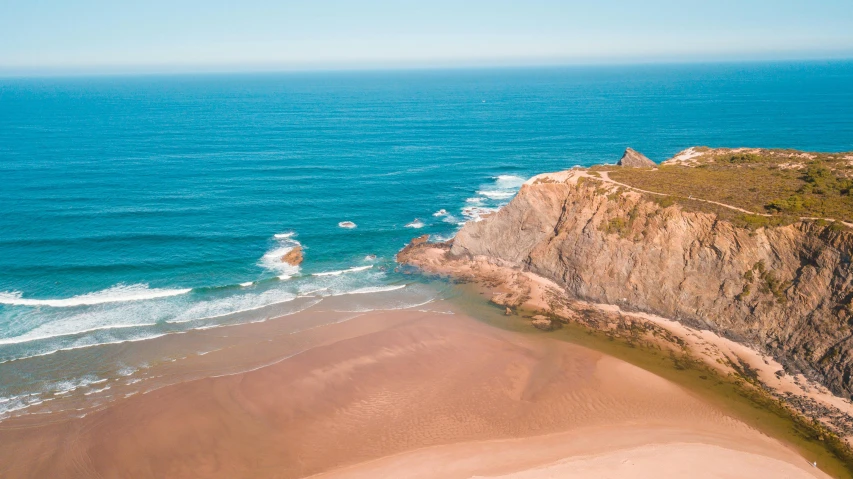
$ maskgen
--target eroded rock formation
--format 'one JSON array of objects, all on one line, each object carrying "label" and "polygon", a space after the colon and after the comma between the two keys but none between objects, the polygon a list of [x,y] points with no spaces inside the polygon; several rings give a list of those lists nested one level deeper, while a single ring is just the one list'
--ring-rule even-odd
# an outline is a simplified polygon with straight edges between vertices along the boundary
[{"label": "eroded rock formation", "polygon": [[618,166],[631,167],[653,167],[657,165],[644,155],[629,147],[627,148],[622,157],[617,164]]},{"label": "eroded rock formation", "polygon": [[710,212],[687,211],[678,205],[663,206],[653,197],[603,182],[581,169],[532,177],[509,204],[480,222],[467,222],[452,242],[443,246],[449,258],[478,257],[534,273],[558,283],[570,297],[673,318],[688,325],[705,328],[774,355],[791,372],[801,372],[829,387],[834,393],[849,397],[853,391],[853,341],[850,324],[853,319],[853,233],[812,221],[801,221],[790,225],[752,229],[735,226]]}]

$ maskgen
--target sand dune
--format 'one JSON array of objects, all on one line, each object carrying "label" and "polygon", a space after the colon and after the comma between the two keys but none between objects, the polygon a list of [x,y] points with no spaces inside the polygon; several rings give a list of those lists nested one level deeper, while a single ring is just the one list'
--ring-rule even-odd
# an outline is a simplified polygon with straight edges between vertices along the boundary
[{"label": "sand dune", "polygon": [[410,311],[372,313],[325,329],[326,339],[286,360],[249,372],[186,382],[127,399],[83,418],[23,427],[12,422],[0,424],[0,476],[9,477],[295,478],[319,474],[323,477],[608,477],[655,477],[655,471],[678,476],[693,466],[699,477],[732,477],[764,470],[774,477],[825,477],[797,454],[669,382],[627,363],[575,345],[498,330],[463,316]]}]

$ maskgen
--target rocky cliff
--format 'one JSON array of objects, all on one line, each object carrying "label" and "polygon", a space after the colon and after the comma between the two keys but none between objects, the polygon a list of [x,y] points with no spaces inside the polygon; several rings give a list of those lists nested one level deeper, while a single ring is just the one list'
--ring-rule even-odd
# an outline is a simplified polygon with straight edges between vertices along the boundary
[{"label": "rocky cliff", "polygon": [[713,331],[772,354],[792,372],[801,372],[827,386],[836,394],[848,397],[853,393],[853,342],[850,323],[853,318],[853,270],[850,265],[853,236],[848,228],[822,221],[800,220],[787,225],[752,228],[735,225],[712,212],[663,201],[661,197],[607,181],[607,177],[582,169],[536,176],[523,185],[515,198],[499,211],[478,222],[467,222],[449,246],[450,257],[485,256],[503,264],[531,271],[564,287],[568,295],[591,302],[616,304],[625,309],[653,313]]}]

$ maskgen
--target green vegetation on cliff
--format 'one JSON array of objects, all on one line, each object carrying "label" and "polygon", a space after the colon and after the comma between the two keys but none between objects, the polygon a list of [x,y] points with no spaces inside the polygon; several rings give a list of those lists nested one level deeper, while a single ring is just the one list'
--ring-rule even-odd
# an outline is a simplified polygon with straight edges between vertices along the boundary
[{"label": "green vegetation on cliff", "polygon": [[[790,150],[750,149],[715,149],[695,148],[681,154],[655,168],[628,168],[597,166],[592,171],[607,171],[610,179],[638,189],[665,194],[691,209],[712,210],[726,218],[751,227],[759,227],[790,223],[800,218],[822,218],[853,222],[853,153],[808,153]],[[701,200],[717,202],[750,212],[745,212],[708,203]]]}]

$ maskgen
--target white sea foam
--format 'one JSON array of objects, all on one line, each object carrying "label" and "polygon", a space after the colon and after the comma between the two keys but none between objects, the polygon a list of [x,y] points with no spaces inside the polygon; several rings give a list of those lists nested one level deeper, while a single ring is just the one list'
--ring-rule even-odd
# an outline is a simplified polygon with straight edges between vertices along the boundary
[{"label": "white sea foam", "polygon": [[161,333],[127,339],[103,342],[97,342],[62,348],[57,349],[35,354],[15,358],[0,362],[0,364],[8,362],[31,359],[33,358],[47,356],[61,352],[97,347],[111,345],[136,342],[159,338],[167,335],[168,334],[180,334],[182,331],[174,333]]},{"label": "white sea foam", "polygon": [[461,212],[465,221],[461,221],[452,215],[446,215],[443,219],[444,222],[461,226],[467,221],[480,221],[486,215],[496,211],[505,204],[507,200],[515,196],[519,188],[523,185],[526,180],[522,177],[515,175],[499,175],[492,178],[495,181],[491,184],[483,184],[477,192],[478,196],[465,199],[468,206],[462,207]]},{"label": "white sea foam", "polygon": [[311,275],[320,277],[325,276],[338,276],[346,273],[362,271],[370,269],[374,266],[372,265],[368,265],[366,266],[354,267],[342,270],[324,272],[314,273]]},{"label": "white sea foam", "polygon": [[502,189],[515,188],[520,188],[524,183],[527,179],[514,175],[500,175],[495,178],[497,187]]},{"label": "white sea foam", "polygon": [[258,265],[277,274],[280,279],[284,280],[289,278],[298,273],[299,267],[282,261],[282,257],[301,244],[298,240],[293,239],[294,233],[282,233],[274,236],[276,244],[262,256],[258,263]]},{"label": "white sea foam", "polygon": [[101,331],[105,330],[135,328],[156,325],[153,323],[110,324],[82,329],[74,328],[80,324],[72,322],[52,322],[39,327],[23,335],[7,338],[0,339],[0,345],[11,344],[16,344],[40,340],[50,339]]},{"label": "white sea foam", "polygon": [[513,197],[516,193],[515,191],[497,190],[478,190],[478,194],[494,200],[507,199]]},{"label": "white sea foam", "polygon": [[49,389],[53,389],[53,395],[61,395],[68,394],[82,387],[86,387],[95,384],[105,383],[106,379],[99,379],[89,375],[77,379],[65,380],[56,383]]},{"label": "white sea foam", "polygon": [[481,221],[483,216],[494,212],[498,210],[498,208],[475,207],[466,207],[462,209],[462,214],[467,220],[471,220],[476,222]]},{"label": "white sea foam", "polygon": [[334,294],[333,296],[338,296],[356,294],[362,294],[379,293],[392,291],[399,290],[404,288],[408,285],[394,285],[392,286],[386,286],[366,287]]},{"label": "white sea foam", "polygon": [[337,309],[333,311],[340,312],[359,313],[363,313],[380,310],[380,311],[403,310],[423,306],[436,301],[432,298],[421,302],[413,304],[403,303],[396,305],[384,305],[377,307],[356,307],[352,309],[342,309],[344,310]]},{"label": "white sea foam", "polygon": [[311,295],[324,291],[326,291],[330,288],[326,287],[322,287],[324,288],[320,288],[306,291],[301,291],[299,295],[299,297],[311,297]]},{"label": "white sea foam", "polygon": [[151,288],[146,284],[135,284],[131,285],[119,284],[104,290],[63,299],[35,299],[23,298],[22,292],[6,292],[0,293],[0,304],[27,306],[43,306],[59,308],[94,305],[110,303],[148,300],[185,294],[190,292],[191,288],[179,289]]},{"label": "white sea foam", "polygon": [[354,222],[350,221],[343,221],[338,223],[338,226],[342,228],[353,229],[351,228],[356,228],[357,226]]},{"label": "white sea foam", "polygon": [[[6,417],[13,413],[53,400],[57,396],[63,396],[81,388],[87,388],[92,385],[104,383],[107,379],[100,379],[91,375],[87,375],[76,379],[64,380],[45,385],[40,391],[4,397],[0,397],[0,417]],[[45,395],[50,395],[50,398],[46,398]]]},{"label": "white sea foam", "polygon": [[445,216],[448,215],[447,209],[446,211],[445,209],[441,209],[432,214],[432,216],[437,217]]},{"label": "white sea foam", "polygon": [[420,228],[424,227],[424,223],[420,220],[416,218],[416,219],[409,223],[405,225],[405,227],[410,228],[420,229]]},{"label": "white sea foam", "polygon": [[4,417],[12,413],[23,410],[42,403],[42,401],[37,394],[26,394],[28,395],[10,396],[12,397],[0,398],[5,401],[0,402],[0,417]]},{"label": "white sea foam", "polygon": [[280,233],[273,236],[276,239],[286,239],[295,236],[295,232],[286,232],[284,233]]},{"label": "white sea foam", "polygon": [[253,285],[254,283],[250,281],[248,282],[240,283],[240,286],[243,287],[248,287]]},{"label": "white sea foam", "polygon": [[95,394],[111,389],[111,387],[109,386],[105,386],[104,388],[92,390],[85,393],[84,394],[85,396],[89,396],[90,395]]},{"label": "white sea foam", "polygon": [[250,293],[238,294],[196,303],[165,322],[170,323],[185,323],[195,321],[205,321],[233,314],[251,311],[276,304],[286,303],[294,300],[297,296],[293,293],[276,288],[257,293]]}]

